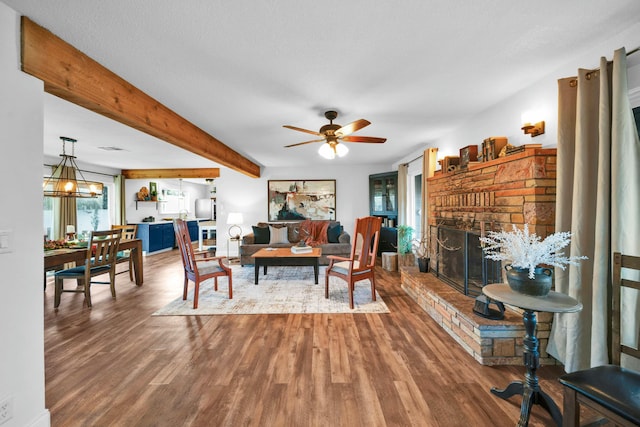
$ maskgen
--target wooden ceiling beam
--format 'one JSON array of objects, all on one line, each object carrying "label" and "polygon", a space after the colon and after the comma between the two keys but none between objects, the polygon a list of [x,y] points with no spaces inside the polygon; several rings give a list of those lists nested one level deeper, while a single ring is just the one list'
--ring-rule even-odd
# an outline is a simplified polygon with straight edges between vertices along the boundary
[{"label": "wooden ceiling beam", "polygon": [[128,179],[157,179],[164,178],[162,179],[177,178],[218,178],[220,175],[220,168],[193,168],[191,169],[138,169],[122,170],[122,175]]},{"label": "wooden ceiling beam", "polygon": [[260,167],[129,83],[47,30],[23,15],[21,44],[22,56],[22,71],[44,81],[45,91],[191,152],[242,173],[251,177],[260,177]]}]

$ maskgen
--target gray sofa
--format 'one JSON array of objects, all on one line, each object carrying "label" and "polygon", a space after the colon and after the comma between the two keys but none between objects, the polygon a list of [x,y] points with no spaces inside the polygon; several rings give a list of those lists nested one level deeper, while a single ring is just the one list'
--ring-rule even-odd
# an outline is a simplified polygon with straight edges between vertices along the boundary
[{"label": "gray sofa", "polygon": [[[258,223],[255,227],[259,228],[260,236],[264,242],[264,229],[269,230],[269,225],[280,228],[287,227],[287,237],[288,243],[256,243],[256,235],[252,233],[243,236],[240,247],[240,261],[241,265],[254,264],[254,260],[251,256],[259,250],[263,248],[272,247],[290,247],[300,242],[299,228],[300,222],[291,222],[287,223]],[[339,221],[330,221],[328,232],[330,242],[319,246],[322,250],[322,255],[319,261],[320,265],[328,265],[329,261],[326,255],[334,255],[348,257],[351,250],[350,235],[341,228]]]}]

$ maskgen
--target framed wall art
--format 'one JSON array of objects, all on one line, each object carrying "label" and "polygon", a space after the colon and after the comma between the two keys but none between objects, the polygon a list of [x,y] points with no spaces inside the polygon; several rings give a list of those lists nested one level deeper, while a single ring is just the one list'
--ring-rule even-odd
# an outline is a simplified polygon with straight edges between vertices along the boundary
[{"label": "framed wall art", "polygon": [[268,221],[286,221],[310,219],[315,220],[336,220],[336,179],[332,180],[268,180]]}]

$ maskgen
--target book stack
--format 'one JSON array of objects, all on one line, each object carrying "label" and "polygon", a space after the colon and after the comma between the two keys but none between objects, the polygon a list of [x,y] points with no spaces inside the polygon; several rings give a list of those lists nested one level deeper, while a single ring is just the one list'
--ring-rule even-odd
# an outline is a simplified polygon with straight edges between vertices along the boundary
[{"label": "book stack", "polygon": [[292,246],[291,248],[291,252],[295,254],[307,253],[311,253],[313,249],[311,246]]}]

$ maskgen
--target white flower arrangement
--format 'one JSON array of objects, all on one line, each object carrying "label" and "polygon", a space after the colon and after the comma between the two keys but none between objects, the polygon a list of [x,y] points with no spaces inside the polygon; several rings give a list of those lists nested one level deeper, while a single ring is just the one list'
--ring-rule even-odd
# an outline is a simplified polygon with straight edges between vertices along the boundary
[{"label": "white flower arrangement", "polygon": [[576,256],[568,257],[560,250],[570,244],[571,232],[557,232],[548,236],[543,240],[534,233],[529,233],[528,223],[524,225],[524,229],[520,230],[514,224],[512,232],[501,231],[499,232],[489,231],[487,237],[481,237],[480,241],[485,245],[483,249],[488,259],[499,261],[510,261],[512,266],[517,268],[528,269],[530,279],[535,279],[535,268],[540,265],[549,265],[565,269],[567,265],[578,265],[578,260],[587,259],[587,256]]}]

